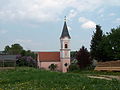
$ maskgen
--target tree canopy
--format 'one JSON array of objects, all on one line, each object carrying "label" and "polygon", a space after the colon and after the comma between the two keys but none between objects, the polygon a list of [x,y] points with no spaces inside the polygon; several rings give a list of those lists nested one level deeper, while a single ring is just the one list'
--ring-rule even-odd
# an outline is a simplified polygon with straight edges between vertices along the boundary
[{"label": "tree canopy", "polygon": [[[93,36],[91,42],[91,50],[90,48],[91,52],[91,57],[99,61],[104,61],[119,60],[120,58],[120,26],[115,29],[116,28],[111,29],[111,31],[106,33],[104,36],[102,33],[102,31],[99,26],[96,26],[96,31]],[[100,28],[97,28],[98,27]]]},{"label": "tree canopy", "polygon": [[101,51],[104,53],[102,55],[104,56],[100,59],[103,61],[118,60],[120,59],[120,27],[117,28],[116,29],[114,28],[110,30],[112,31],[106,34],[108,35],[105,35],[99,46],[100,49],[101,47]]},{"label": "tree canopy", "polygon": [[91,64],[90,54],[87,49],[87,47],[86,49],[83,45],[81,49],[80,47],[80,49],[77,53],[76,58],[78,61],[78,63],[79,67],[83,69],[84,68],[85,68]]},{"label": "tree canopy", "polygon": [[20,44],[14,44],[12,45],[11,46],[11,47],[7,45],[4,49],[4,51],[6,54],[10,54],[14,55],[19,54],[22,52],[23,48]]},{"label": "tree canopy", "polygon": [[100,56],[102,52],[101,51],[99,47],[100,42],[102,41],[103,35],[103,31],[101,30],[101,26],[100,25],[96,25],[96,30],[93,35],[92,38],[91,43],[90,47],[91,46],[90,50],[91,56],[93,59],[100,60],[100,57],[102,56]]}]

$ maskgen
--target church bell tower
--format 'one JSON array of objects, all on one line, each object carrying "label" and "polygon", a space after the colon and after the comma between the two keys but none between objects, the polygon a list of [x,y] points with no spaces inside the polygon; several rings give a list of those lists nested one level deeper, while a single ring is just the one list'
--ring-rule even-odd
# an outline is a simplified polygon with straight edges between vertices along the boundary
[{"label": "church bell tower", "polygon": [[70,64],[70,40],[71,38],[69,34],[66,22],[66,17],[65,17],[63,29],[60,39],[61,47],[60,52],[60,56],[62,68],[62,72],[67,72],[68,68]]}]

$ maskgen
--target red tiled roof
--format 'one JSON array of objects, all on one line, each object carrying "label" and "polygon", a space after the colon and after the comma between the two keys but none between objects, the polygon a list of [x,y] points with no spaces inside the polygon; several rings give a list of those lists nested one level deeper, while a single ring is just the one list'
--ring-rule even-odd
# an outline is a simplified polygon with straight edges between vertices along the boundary
[{"label": "red tiled roof", "polygon": [[54,62],[60,61],[60,52],[38,52],[39,61],[48,62],[49,62],[56,61]]}]

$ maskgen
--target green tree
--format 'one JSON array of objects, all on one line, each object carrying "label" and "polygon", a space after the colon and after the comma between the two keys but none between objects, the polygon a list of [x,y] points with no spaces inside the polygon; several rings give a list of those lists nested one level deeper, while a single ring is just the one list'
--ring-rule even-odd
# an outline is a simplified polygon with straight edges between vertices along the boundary
[{"label": "green tree", "polygon": [[4,50],[4,54],[5,52],[6,54],[10,52],[10,48],[7,44],[7,46],[5,46]]},{"label": "green tree", "polygon": [[86,49],[83,45],[81,49],[80,47],[80,49],[77,53],[76,58],[78,60],[78,64],[81,69],[85,68],[90,65],[91,65],[90,53],[88,52],[87,47]]},{"label": "green tree", "polygon": [[112,59],[116,60],[120,59],[120,25],[118,28],[114,29],[115,28],[111,29],[111,31],[108,35],[109,41],[110,39],[109,43],[111,44],[111,48],[113,52],[114,56],[114,58]]},{"label": "green tree", "polygon": [[113,56],[114,58],[112,47],[111,49],[111,44],[109,43],[110,39],[106,36],[104,34],[104,36],[98,47],[98,48],[100,52],[100,54],[98,58],[99,58],[99,61],[105,61],[112,60]]},{"label": "green tree", "polygon": [[22,52],[23,48],[20,44],[13,44],[11,47],[11,54],[15,55],[16,54],[20,54]]},{"label": "green tree", "polygon": [[112,31],[108,33],[106,33],[108,34],[104,37],[99,46],[99,50],[100,48],[102,52],[102,55],[101,60],[104,61],[119,60],[120,58],[120,27],[119,27],[115,29],[114,28],[110,30]]},{"label": "green tree", "polygon": [[27,50],[22,50],[20,54],[22,55],[20,56],[30,56],[34,59],[36,59],[37,55],[38,54],[36,54],[30,50],[25,51]]},{"label": "green tree", "polygon": [[26,56],[26,51],[24,50],[21,51],[21,56]]},{"label": "green tree", "polygon": [[36,59],[37,55],[38,54],[36,54],[30,50],[26,51],[26,56],[30,56],[34,59]]},{"label": "green tree", "polygon": [[70,52],[71,60],[72,60],[76,59],[76,55],[77,51],[72,51]]},{"label": "green tree", "polygon": [[91,58],[94,59],[98,60],[99,61],[101,56],[100,56],[102,52],[101,51],[99,48],[99,45],[102,40],[103,36],[103,31],[101,30],[101,26],[100,25],[96,25],[96,33],[95,31],[92,37],[90,48]]},{"label": "green tree", "polygon": [[4,51],[6,54],[17,55],[16,57],[18,60],[17,61],[17,65],[20,66],[28,66],[32,67],[32,66],[36,67],[36,64],[37,54],[36,54],[33,52],[29,50],[27,50],[27,51],[23,49],[23,47],[19,44],[13,44],[13,46],[12,44],[10,48],[10,46],[6,46],[4,50]]},{"label": "green tree", "polygon": [[50,70],[55,71],[57,67],[57,65],[55,64],[51,64],[49,67]]},{"label": "green tree", "polygon": [[5,53],[14,55],[19,54],[22,52],[23,48],[20,44],[15,44],[11,45],[11,47],[7,45],[4,49],[4,51]]}]

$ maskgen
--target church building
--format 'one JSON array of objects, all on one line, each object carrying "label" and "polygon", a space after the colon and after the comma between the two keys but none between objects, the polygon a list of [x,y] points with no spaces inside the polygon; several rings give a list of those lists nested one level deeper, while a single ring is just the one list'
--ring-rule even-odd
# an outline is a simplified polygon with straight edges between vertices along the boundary
[{"label": "church building", "polygon": [[52,64],[58,65],[57,66],[56,70],[63,72],[67,72],[68,68],[70,64],[70,40],[71,38],[69,34],[66,22],[66,19],[65,19],[63,28],[62,33],[60,39],[60,45],[61,47],[59,52],[38,52],[37,63],[38,67],[44,69],[49,70],[49,66]]}]

